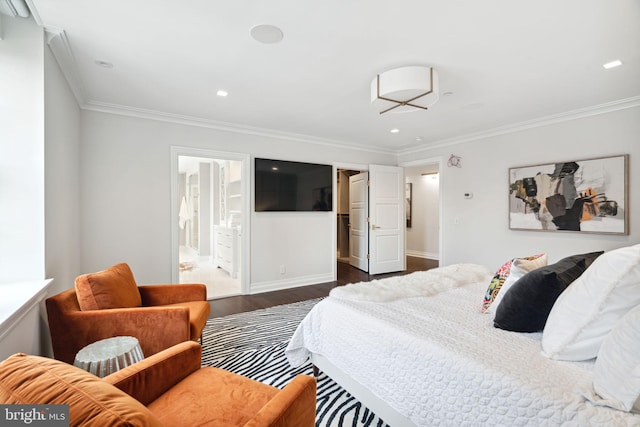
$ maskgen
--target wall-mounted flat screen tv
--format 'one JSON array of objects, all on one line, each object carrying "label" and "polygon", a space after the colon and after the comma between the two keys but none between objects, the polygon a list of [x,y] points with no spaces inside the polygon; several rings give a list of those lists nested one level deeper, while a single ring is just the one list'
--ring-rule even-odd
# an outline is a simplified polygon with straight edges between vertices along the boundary
[{"label": "wall-mounted flat screen tv", "polygon": [[255,212],[274,211],[332,211],[332,198],[333,174],[331,165],[296,162],[270,159],[255,158]]}]

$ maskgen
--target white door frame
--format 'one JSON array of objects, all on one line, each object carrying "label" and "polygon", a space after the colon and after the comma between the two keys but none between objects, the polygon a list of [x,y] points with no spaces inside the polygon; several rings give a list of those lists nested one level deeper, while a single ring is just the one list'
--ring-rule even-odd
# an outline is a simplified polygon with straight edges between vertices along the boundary
[{"label": "white door frame", "polygon": [[411,167],[438,164],[439,180],[439,228],[438,232],[439,246],[438,265],[441,266],[446,265],[444,257],[444,241],[443,232],[444,206],[442,194],[444,194],[442,190],[445,174],[446,176],[444,167],[445,161],[443,157],[435,157],[433,158],[429,158],[404,162],[397,165],[406,168]]},{"label": "white door frame", "polygon": [[250,173],[251,167],[249,154],[179,146],[170,146],[171,164],[171,189],[170,193],[171,200],[170,205],[171,217],[171,279],[172,283],[179,283],[179,227],[177,219],[179,215],[180,202],[178,198],[179,192],[178,171],[178,156],[198,157],[212,159],[236,160],[242,162],[242,206],[243,212],[241,220],[241,239],[240,264],[241,294],[250,294]]}]

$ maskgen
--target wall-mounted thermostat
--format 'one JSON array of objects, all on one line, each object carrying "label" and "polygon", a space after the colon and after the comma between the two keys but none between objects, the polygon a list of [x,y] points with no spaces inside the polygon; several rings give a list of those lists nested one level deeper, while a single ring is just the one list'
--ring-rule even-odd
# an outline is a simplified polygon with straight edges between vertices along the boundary
[{"label": "wall-mounted thermostat", "polygon": [[468,192],[464,193],[464,199],[469,199],[473,198],[473,193],[472,192]]}]

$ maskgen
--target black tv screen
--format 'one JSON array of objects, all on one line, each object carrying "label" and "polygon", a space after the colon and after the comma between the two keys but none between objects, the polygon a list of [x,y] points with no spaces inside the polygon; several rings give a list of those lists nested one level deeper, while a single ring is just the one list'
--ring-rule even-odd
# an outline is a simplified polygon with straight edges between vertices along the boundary
[{"label": "black tv screen", "polygon": [[274,211],[332,211],[332,196],[333,174],[331,165],[317,164],[258,158],[255,158],[255,212]]}]

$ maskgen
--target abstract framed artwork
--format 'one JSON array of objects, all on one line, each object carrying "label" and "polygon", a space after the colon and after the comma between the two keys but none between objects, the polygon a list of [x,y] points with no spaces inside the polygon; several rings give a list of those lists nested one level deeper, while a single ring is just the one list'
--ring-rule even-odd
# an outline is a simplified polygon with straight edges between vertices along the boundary
[{"label": "abstract framed artwork", "polygon": [[510,168],[509,173],[509,228],[513,230],[559,231],[569,231],[587,233],[616,234],[627,235],[629,225],[628,200],[628,155],[614,156],[581,160],[577,160]]}]

